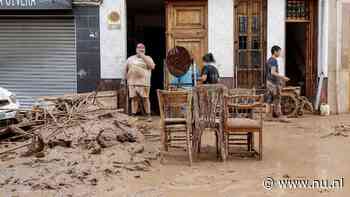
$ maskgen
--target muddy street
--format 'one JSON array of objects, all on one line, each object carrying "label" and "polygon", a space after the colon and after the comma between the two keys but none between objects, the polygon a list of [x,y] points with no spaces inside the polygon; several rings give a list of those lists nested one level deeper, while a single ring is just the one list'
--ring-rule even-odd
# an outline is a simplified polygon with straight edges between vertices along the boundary
[{"label": "muddy street", "polygon": [[[133,165],[129,168],[121,165],[120,158],[126,158],[129,154],[123,155],[119,148],[115,147],[105,149],[103,154],[94,155],[74,149],[60,147],[50,152],[44,158],[28,157],[12,157],[6,159],[2,158],[1,167],[0,192],[1,196],[93,196],[158,197],[188,196],[195,197],[220,196],[224,197],[237,196],[329,196],[336,197],[349,196],[350,190],[347,180],[350,176],[349,162],[350,138],[336,133],[333,129],[340,124],[350,124],[350,115],[328,117],[308,116],[297,119],[293,119],[291,123],[264,122],[264,159],[260,161],[245,157],[230,157],[228,161],[224,163],[217,161],[216,156],[214,134],[210,132],[205,133],[202,152],[191,167],[189,168],[185,150],[171,150],[162,163],[158,160],[148,160],[150,167],[144,168]],[[263,186],[263,181],[268,177],[276,179],[333,179],[344,178],[344,187],[337,189],[316,188],[312,189],[285,189],[273,188],[267,191]],[[148,125],[153,137],[159,132],[158,119],[154,118],[153,125]],[[159,149],[159,139],[155,137],[146,138],[152,146],[144,146]],[[139,129],[145,129],[147,123],[141,122]],[[144,150],[150,153],[156,150]]]}]

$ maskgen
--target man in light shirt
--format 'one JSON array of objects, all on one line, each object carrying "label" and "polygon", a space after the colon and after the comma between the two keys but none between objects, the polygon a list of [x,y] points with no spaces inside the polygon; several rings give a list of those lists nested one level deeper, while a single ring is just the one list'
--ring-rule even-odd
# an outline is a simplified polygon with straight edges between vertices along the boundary
[{"label": "man in light shirt", "polygon": [[127,81],[128,86],[129,96],[131,100],[131,112],[134,117],[138,111],[139,104],[138,99],[142,99],[142,106],[144,110],[148,117],[148,121],[152,121],[151,116],[150,102],[149,97],[151,82],[151,71],[155,68],[155,64],[153,60],[150,56],[145,55],[146,49],[145,44],[139,43],[136,48],[136,54],[128,58],[126,66],[125,77]]}]

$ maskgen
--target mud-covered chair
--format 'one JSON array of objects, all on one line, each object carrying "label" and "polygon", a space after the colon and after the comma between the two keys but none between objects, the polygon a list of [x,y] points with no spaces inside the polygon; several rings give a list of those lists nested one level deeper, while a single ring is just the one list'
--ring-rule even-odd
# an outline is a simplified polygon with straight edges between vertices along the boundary
[{"label": "mud-covered chair", "polygon": [[[248,151],[254,146],[254,138],[253,133],[249,132],[236,132],[232,133],[229,133],[227,137],[228,137],[228,142],[230,145],[238,148],[242,147],[246,147]],[[256,95],[256,89],[255,89],[235,88],[234,89],[230,89],[227,91],[227,95],[230,96],[249,95]]]},{"label": "mud-covered chair", "polygon": [[224,161],[226,160],[226,156],[224,148],[223,127],[224,98],[224,95],[227,89],[224,85],[220,84],[215,84],[213,85],[199,85],[195,87],[193,91],[194,103],[194,109],[193,114],[195,122],[195,127],[193,143],[194,151],[196,153],[200,153],[201,145],[201,140],[204,130],[210,129],[215,132],[216,140],[216,144],[217,156]]},{"label": "mud-covered chair", "polygon": [[178,148],[184,145],[189,157],[190,165],[192,165],[192,140],[191,142],[192,134],[192,91],[175,91],[157,90],[159,105],[160,112],[161,132],[161,141],[162,145],[161,156],[161,160],[165,159],[164,158],[164,151],[168,151],[170,147]]},{"label": "mud-covered chair", "polygon": [[[225,103],[224,118],[224,132],[226,155],[230,155],[231,145],[229,140],[229,136],[236,133],[253,133],[251,134],[257,133],[259,137],[259,142],[258,151],[255,150],[255,147],[250,146],[248,152],[258,156],[258,159],[261,160],[263,152],[263,136],[262,138],[263,130],[263,121],[262,114],[263,110],[261,110],[263,103],[263,95],[238,95],[236,96],[225,96],[224,103]],[[249,144],[254,144],[253,142]]]}]

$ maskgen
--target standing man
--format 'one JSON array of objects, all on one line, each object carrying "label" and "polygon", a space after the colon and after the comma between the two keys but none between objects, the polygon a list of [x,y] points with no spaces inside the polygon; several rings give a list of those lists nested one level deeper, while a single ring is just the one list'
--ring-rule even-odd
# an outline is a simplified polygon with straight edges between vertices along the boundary
[{"label": "standing man", "polygon": [[268,60],[266,64],[266,70],[267,74],[266,77],[267,89],[269,97],[269,103],[274,105],[273,106],[272,113],[273,117],[280,118],[281,118],[282,114],[281,107],[281,92],[285,82],[289,81],[289,78],[288,78],[283,75],[279,73],[278,62],[277,58],[280,57],[281,51],[282,50],[278,45],[277,47],[276,45],[272,47],[271,52],[272,55]]},{"label": "standing man", "polygon": [[128,58],[126,66],[125,78],[127,81],[128,86],[129,96],[131,100],[131,107],[132,115],[135,116],[138,111],[139,101],[137,100],[141,99],[142,106],[148,117],[147,121],[152,121],[151,116],[150,102],[149,97],[151,81],[151,71],[155,68],[155,64],[153,60],[150,56],[145,55],[146,49],[144,44],[138,43],[136,49],[136,54]]}]

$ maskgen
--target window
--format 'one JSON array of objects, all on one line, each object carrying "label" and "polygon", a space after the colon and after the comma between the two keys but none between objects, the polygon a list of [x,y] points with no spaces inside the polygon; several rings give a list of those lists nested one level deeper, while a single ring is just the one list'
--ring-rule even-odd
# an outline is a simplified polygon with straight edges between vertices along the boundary
[{"label": "window", "polygon": [[287,0],[286,4],[287,8],[286,7],[287,20],[309,20],[310,18],[309,0]]},{"label": "window", "polygon": [[235,59],[235,87],[246,88],[259,88],[264,86],[264,66],[266,58],[266,9],[267,0],[234,0],[235,4]]}]

